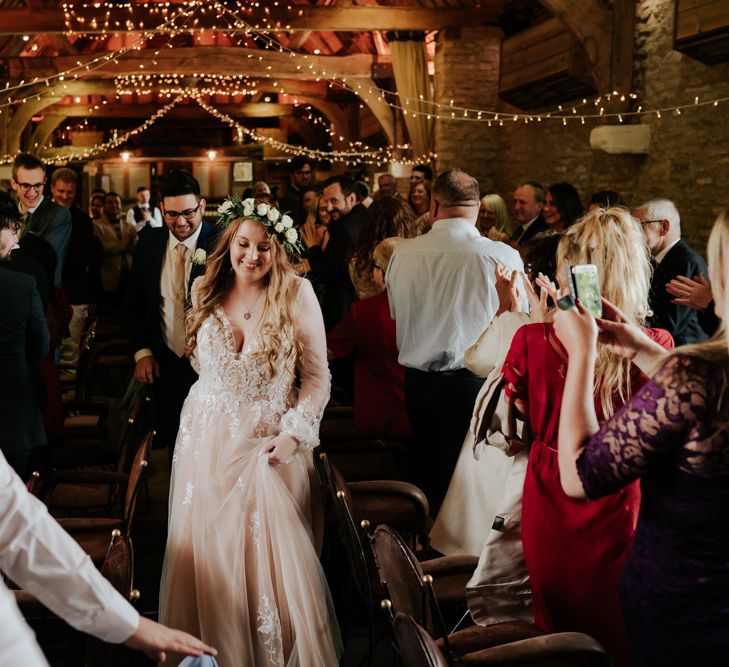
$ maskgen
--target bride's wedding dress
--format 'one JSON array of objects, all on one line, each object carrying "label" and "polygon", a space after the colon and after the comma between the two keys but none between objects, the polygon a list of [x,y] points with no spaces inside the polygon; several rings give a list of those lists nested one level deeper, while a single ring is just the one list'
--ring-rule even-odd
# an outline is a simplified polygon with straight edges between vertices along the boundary
[{"label": "bride's wedding dress", "polygon": [[[217,648],[220,667],[264,666],[311,667],[337,665],[341,647],[337,623],[316,548],[320,541],[323,518],[310,450],[318,444],[319,421],[328,399],[330,386],[325,337],[319,306],[310,283],[301,279],[293,314],[300,351],[297,355],[298,380],[283,359],[296,342],[281,335],[277,365],[271,374],[257,335],[250,336],[237,353],[231,324],[221,307],[199,329],[193,363],[200,374],[184,405],[174,456],[170,494],[169,529],[160,594],[160,620],[171,627],[184,629]],[[294,435],[300,444],[289,463],[271,465],[261,450],[279,432]]]}]

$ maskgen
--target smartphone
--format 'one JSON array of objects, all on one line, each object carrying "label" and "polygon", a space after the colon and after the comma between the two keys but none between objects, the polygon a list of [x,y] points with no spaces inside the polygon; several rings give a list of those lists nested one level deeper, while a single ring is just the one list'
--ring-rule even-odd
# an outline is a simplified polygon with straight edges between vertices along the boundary
[{"label": "smartphone", "polygon": [[599,283],[598,278],[597,265],[586,264],[584,265],[576,265],[571,267],[571,272],[574,279],[574,291],[584,307],[596,318],[602,318],[602,308]]}]

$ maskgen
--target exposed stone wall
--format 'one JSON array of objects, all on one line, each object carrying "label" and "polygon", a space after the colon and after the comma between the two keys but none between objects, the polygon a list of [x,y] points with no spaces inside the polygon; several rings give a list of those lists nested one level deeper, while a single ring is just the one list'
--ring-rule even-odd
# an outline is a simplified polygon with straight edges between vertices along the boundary
[{"label": "exposed stone wall", "polygon": [[[435,58],[435,100],[444,104],[471,108],[494,108],[498,102],[499,63],[502,34],[500,30],[492,28],[467,28],[459,31],[447,31],[438,35]],[[438,115],[446,117],[435,122],[435,147],[438,157],[436,164],[437,171],[457,166],[478,179],[482,188],[491,191],[495,186],[494,178],[495,174],[494,164],[498,159],[498,148],[499,128],[476,122],[455,122],[449,119],[447,110],[441,109]],[[462,117],[462,112],[453,111],[456,115]]]},{"label": "exposed stone wall", "polygon": [[[507,123],[501,128],[475,128],[468,124],[439,122],[436,127],[436,146],[439,153],[439,167],[458,165],[478,177],[484,192],[493,188],[508,200],[517,181],[527,177],[547,184],[562,180],[573,182],[585,200],[594,191],[607,188],[617,189],[634,205],[652,197],[665,196],[674,199],[682,215],[684,236],[699,250],[703,251],[710,226],[721,208],[729,204],[729,101],[718,106],[686,110],[680,117],[669,114],[640,120],[652,126],[650,154],[643,156],[611,155],[591,150],[589,143],[590,124],[571,123],[566,127],[558,125]],[[638,0],[636,7],[636,33],[633,86],[644,108],[658,108],[693,102],[696,95],[701,100],[729,96],[729,64],[706,65],[673,50],[674,0]],[[482,30],[464,30],[459,41],[446,36],[439,42],[436,58],[436,99],[487,108],[494,99],[493,91],[498,79],[498,53],[492,34]]]}]

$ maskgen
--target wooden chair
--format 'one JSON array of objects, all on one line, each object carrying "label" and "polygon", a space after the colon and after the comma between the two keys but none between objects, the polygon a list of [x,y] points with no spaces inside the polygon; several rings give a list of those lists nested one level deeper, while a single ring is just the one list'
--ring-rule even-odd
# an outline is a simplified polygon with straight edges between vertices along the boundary
[{"label": "wooden chair", "polygon": [[[456,601],[459,597],[465,599],[464,563],[452,557],[437,558],[421,564],[402,538],[389,526],[381,525],[373,532],[372,545],[380,578],[387,591],[394,612],[402,612],[413,617],[417,622],[439,638],[437,643],[451,662],[461,659],[465,654],[493,646],[545,634],[533,625],[521,621],[505,622],[486,627],[476,625],[449,633],[446,627],[438,600]],[[439,582],[440,594],[435,591],[434,582]]]},{"label": "wooden chair", "polygon": [[[101,569],[102,574],[111,582],[114,587],[124,598],[133,603],[139,599],[139,591],[133,588],[134,566],[134,558],[131,538],[118,534],[114,534]],[[122,664],[119,660],[119,653],[123,651],[119,645],[110,644],[89,635],[86,646],[86,652],[85,667],[111,667]]]},{"label": "wooden chair", "polygon": [[[461,657],[458,664],[469,665],[476,667],[494,666],[555,667],[609,667],[611,661],[600,644],[586,634],[571,633],[557,633],[521,640],[471,653]],[[398,612],[393,619],[393,631],[404,667],[448,667],[449,663],[434,640],[411,616]]]},{"label": "wooden chair", "polygon": [[[325,491],[329,497],[339,535],[348,561],[353,582],[368,611],[370,626],[370,655],[375,643],[375,626],[374,609],[386,595],[377,572],[368,532],[370,521],[385,514],[394,518],[413,539],[414,544],[421,539],[425,547],[417,553],[424,560],[432,558],[432,551],[427,548],[427,536],[423,538],[428,516],[427,499],[417,487],[404,482],[388,480],[365,482],[347,483],[325,453],[319,453],[317,469]],[[473,556],[434,559],[420,564],[428,571],[433,571],[440,585],[439,591],[445,604],[461,603],[465,608],[465,585],[472,575],[478,560]],[[362,517],[355,516],[355,506]],[[362,488],[365,495],[359,495]]]},{"label": "wooden chair", "polygon": [[123,491],[119,496],[119,508],[116,516],[69,518],[58,518],[59,524],[72,535],[97,566],[100,566],[104,559],[110,535],[129,539],[135,514],[139,491],[148,462],[154,434],[151,432],[141,439],[134,450],[131,466],[128,474],[114,471],[72,471],[57,473],[56,482],[115,486],[120,484]]},{"label": "wooden chair", "polygon": [[[130,472],[137,445],[154,427],[153,403],[149,392],[145,391],[133,405],[124,424],[124,430],[118,450],[114,451],[113,443],[105,441],[95,445],[82,438],[80,443],[67,443],[67,450],[56,452],[55,458],[58,468],[43,474],[37,493],[56,516],[65,512],[86,513],[97,510],[109,514],[123,492],[126,477]],[[100,462],[112,459],[114,471],[123,475],[119,484],[111,484],[108,477],[98,475]],[[101,448],[101,452],[94,451],[95,446]],[[71,467],[77,468],[73,471],[63,470]],[[87,468],[79,470],[79,465]]]},{"label": "wooden chair", "polygon": [[348,482],[376,480],[395,480],[410,481],[413,477],[412,457],[408,448],[399,441],[370,438],[346,438],[327,441],[325,437],[325,423],[322,422],[320,450],[327,454]]}]

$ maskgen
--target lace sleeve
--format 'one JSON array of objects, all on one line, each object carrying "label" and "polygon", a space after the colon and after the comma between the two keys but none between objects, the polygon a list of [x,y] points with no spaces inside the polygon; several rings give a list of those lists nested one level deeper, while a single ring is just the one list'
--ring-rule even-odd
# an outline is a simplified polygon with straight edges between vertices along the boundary
[{"label": "lace sleeve", "polygon": [[279,432],[289,434],[297,439],[301,448],[311,450],[319,444],[319,424],[330,394],[330,377],[326,349],[326,337],[321,310],[310,282],[302,278],[295,311],[297,336],[302,348],[297,367],[300,377],[300,386],[297,404],[283,415]]},{"label": "lace sleeve", "polygon": [[[706,416],[713,400],[709,393],[711,370],[706,362],[689,356],[672,356],[623,408],[613,415],[592,438],[577,460],[577,469],[588,498],[596,498],[613,492],[654,469],[670,457],[681,458],[677,450],[687,443],[701,437],[697,432],[709,427],[712,420]],[[688,469],[693,466],[688,458],[683,463]]]}]

